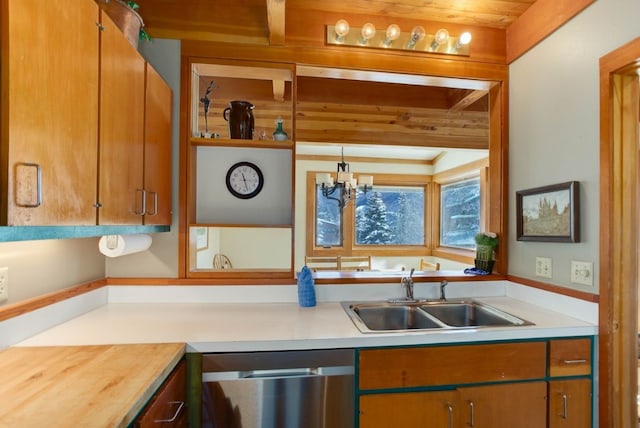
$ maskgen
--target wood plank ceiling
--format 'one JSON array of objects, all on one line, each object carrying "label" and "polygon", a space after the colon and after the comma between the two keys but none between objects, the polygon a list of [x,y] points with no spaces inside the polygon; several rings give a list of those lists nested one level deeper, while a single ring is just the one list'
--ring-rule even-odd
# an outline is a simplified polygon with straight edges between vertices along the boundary
[{"label": "wood plank ceiling", "polygon": [[[326,25],[344,17],[358,27],[370,20],[376,22],[376,26],[397,23],[404,28],[424,22],[463,26],[482,27],[503,31],[537,0],[398,0],[391,2],[384,0],[189,0],[138,0],[147,31],[154,37],[264,46],[317,46]],[[469,148],[486,148],[488,139],[488,115],[487,88],[435,87],[428,84],[400,84],[387,81],[351,81],[347,84],[338,79],[327,79],[317,76],[302,76],[298,80],[296,137],[299,141],[369,143],[384,136],[382,144]]]}]

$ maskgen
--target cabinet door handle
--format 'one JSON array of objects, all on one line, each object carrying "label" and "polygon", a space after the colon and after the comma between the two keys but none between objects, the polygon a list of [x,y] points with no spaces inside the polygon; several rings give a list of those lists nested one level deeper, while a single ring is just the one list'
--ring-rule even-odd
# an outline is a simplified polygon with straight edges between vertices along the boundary
[{"label": "cabinet door handle", "polygon": [[563,419],[567,419],[568,415],[568,401],[567,396],[565,393],[561,393],[561,395],[563,403],[563,411],[561,416]]},{"label": "cabinet door handle", "polygon": [[145,209],[145,215],[155,216],[158,212],[158,193],[149,191],[149,192],[153,197],[153,211],[146,211]]},{"label": "cabinet door handle", "polygon": [[469,400],[468,402],[470,410],[470,421],[469,425],[470,427],[474,427],[475,425],[475,418],[474,405],[473,401]]},{"label": "cabinet door handle", "polygon": [[171,423],[177,420],[185,404],[184,401],[171,401],[167,403],[170,405],[174,405],[178,404],[178,406],[172,418],[168,419],[166,419],[154,420],[154,423]]},{"label": "cabinet door handle", "polygon": [[[15,202],[17,206],[25,208],[35,208],[40,206],[42,202],[42,173],[41,166],[36,163],[32,163],[23,162],[16,164],[15,174],[16,182],[14,186],[15,192]],[[35,170],[36,198],[35,196],[34,202],[26,203],[22,203],[20,200],[19,193],[18,189],[22,187],[19,182],[20,178],[18,173],[20,168],[34,168]]]},{"label": "cabinet door handle", "polygon": [[[146,191],[143,189],[136,189],[136,194],[140,194],[141,205],[141,209],[139,210],[138,211],[135,207],[134,210],[134,214],[139,215],[141,216],[145,214],[146,208]],[[137,207],[137,202],[135,206]]]},{"label": "cabinet door handle", "polygon": [[453,407],[451,403],[446,403],[449,415],[449,428],[453,428]]},{"label": "cabinet door handle", "polygon": [[582,364],[587,362],[587,360],[585,359],[575,359],[571,360],[563,360],[563,363],[566,364]]}]

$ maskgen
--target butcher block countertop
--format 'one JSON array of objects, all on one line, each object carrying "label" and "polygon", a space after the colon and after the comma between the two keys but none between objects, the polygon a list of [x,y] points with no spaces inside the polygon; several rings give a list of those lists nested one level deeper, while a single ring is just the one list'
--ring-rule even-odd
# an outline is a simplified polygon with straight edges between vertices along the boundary
[{"label": "butcher block countertop", "polygon": [[166,343],[161,344],[143,344],[80,346],[14,347],[0,351],[0,427],[69,427],[72,420],[75,427],[126,427],[131,423],[186,352],[184,343]]}]

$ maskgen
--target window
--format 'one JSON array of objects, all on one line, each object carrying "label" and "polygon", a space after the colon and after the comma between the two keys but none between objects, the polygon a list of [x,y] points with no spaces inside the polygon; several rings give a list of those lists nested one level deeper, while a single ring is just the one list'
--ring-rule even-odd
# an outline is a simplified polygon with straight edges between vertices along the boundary
[{"label": "window", "polygon": [[447,184],[441,185],[440,198],[440,245],[444,246],[467,249],[475,249],[475,244],[474,237],[480,229],[481,196],[480,191],[480,178],[476,177]]},{"label": "window", "polygon": [[356,245],[424,245],[424,227],[425,223],[424,208],[424,187],[407,187],[377,186],[375,190],[365,195],[358,195],[356,206],[355,231]]},{"label": "window", "polygon": [[385,175],[385,177],[378,176],[374,190],[365,193],[358,191],[355,200],[348,203],[343,210],[339,209],[337,202],[323,196],[320,187],[314,183],[308,188],[315,197],[308,201],[308,209],[316,215],[308,218],[313,228],[307,228],[307,241],[311,244],[306,255],[357,255],[366,254],[391,255],[400,252],[404,255],[411,253],[415,255],[425,254],[427,240],[425,232],[427,223],[425,212],[426,193],[429,180],[427,176],[403,176]]}]

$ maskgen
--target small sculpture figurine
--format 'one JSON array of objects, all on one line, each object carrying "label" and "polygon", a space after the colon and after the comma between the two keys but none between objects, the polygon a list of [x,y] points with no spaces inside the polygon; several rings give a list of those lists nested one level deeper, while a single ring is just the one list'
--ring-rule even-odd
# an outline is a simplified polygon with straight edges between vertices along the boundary
[{"label": "small sculpture figurine", "polygon": [[204,138],[210,138],[211,134],[208,130],[207,115],[209,110],[209,106],[211,102],[209,96],[213,89],[217,89],[217,85],[213,79],[208,86],[206,90],[205,94],[201,99],[200,97],[200,102],[202,102],[204,106],[204,111],[205,129]]}]

